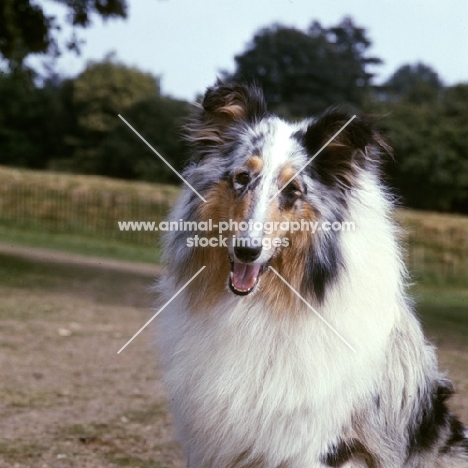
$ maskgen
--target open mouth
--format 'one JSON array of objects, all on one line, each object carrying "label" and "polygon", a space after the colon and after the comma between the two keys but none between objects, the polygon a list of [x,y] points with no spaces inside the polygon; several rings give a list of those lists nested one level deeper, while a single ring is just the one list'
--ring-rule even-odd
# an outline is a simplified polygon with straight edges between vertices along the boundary
[{"label": "open mouth", "polygon": [[243,263],[235,261],[231,261],[231,269],[229,279],[229,287],[234,294],[244,296],[250,294],[256,287],[260,277],[266,268],[265,264]]}]

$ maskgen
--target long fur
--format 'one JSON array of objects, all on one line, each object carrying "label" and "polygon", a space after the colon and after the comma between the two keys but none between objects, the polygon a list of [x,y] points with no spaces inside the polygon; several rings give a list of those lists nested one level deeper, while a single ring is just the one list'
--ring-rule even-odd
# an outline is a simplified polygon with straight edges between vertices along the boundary
[{"label": "long fur", "polygon": [[[173,221],[266,221],[355,222],[355,231],[286,232],[278,228],[270,234],[257,230],[226,232],[228,247],[187,247],[187,239],[196,235],[217,239],[218,230],[194,232],[169,231],[164,244],[167,273],[158,286],[162,302],[169,300],[202,266],[206,267],[159,316],[160,348],[177,429],[188,456],[188,468],[323,468],[328,467],[409,468],[468,468],[468,443],[462,425],[448,410],[445,401],[453,392],[452,386],[439,371],[434,348],[426,342],[405,290],[406,274],[396,228],[391,219],[393,203],[379,175],[380,152],[390,149],[366,118],[355,118],[275,199],[270,199],[351,117],[334,109],[301,123],[288,123],[268,113],[259,88],[219,83],[208,89],[187,130],[194,157],[183,175],[206,200],[206,204],[187,187],[169,217]],[[275,237],[288,240],[290,244],[256,249],[239,248],[234,238],[263,239]],[[352,352],[271,269],[271,265],[357,352]]]}]

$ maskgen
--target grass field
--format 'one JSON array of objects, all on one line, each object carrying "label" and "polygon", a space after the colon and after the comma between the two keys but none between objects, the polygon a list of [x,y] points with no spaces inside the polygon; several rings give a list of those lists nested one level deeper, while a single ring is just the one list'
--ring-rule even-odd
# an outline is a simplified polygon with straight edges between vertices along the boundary
[{"label": "grass field", "polygon": [[144,244],[142,245],[135,242],[126,242],[118,240],[90,236],[89,234],[52,232],[9,225],[2,225],[0,222],[0,244],[11,245],[17,247],[36,247],[82,255],[126,261],[155,264],[159,263],[160,255],[160,246],[156,238],[153,246]]},{"label": "grass field", "polygon": [[404,242],[409,249],[408,264],[417,281],[428,284],[443,285],[452,285],[456,284],[462,287],[468,284],[468,217],[459,215],[416,211],[412,210],[398,210],[396,218],[405,231]]},{"label": "grass field", "polygon": [[[18,241],[30,245],[46,246],[57,241],[60,249],[67,248],[66,243],[59,241],[64,234],[77,238],[84,237],[109,242],[119,246],[122,252],[124,246],[130,244],[153,247],[158,239],[154,232],[136,231],[121,232],[118,227],[118,221],[152,221],[159,222],[165,218],[179,191],[176,186],[116,180],[104,177],[63,174],[6,168],[0,167],[0,235],[7,236],[9,228],[20,229],[22,233]],[[70,237],[69,245],[74,246],[74,238]],[[83,245],[83,253],[88,254],[88,249]]]},{"label": "grass field", "polygon": [[[179,193],[179,189],[173,186],[116,180],[104,177],[49,173],[0,167],[0,243],[49,248],[88,255],[150,263],[159,259],[158,236],[156,232],[123,232],[118,229],[117,221],[162,221]],[[465,285],[468,277],[468,217],[400,209],[395,217],[405,230],[404,241],[408,248],[408,264],[418,282],[439,285]]]}]

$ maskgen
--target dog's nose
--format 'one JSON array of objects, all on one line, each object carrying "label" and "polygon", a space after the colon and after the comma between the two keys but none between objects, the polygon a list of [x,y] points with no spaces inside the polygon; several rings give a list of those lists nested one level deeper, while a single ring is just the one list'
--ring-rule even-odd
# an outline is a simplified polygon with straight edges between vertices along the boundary
[{"label": "dog's nose", "polygon": [[247,246],[234,246],[234,252],[236,256],[240,261],[247,262],[252,262],[256,260],[260,255],[262,250],[262,246],[255,247]]}]

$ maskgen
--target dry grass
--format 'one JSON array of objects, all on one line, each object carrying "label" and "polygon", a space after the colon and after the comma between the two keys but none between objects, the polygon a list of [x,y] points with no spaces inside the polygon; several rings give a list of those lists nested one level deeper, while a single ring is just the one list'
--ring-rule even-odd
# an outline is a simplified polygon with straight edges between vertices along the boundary
[{"label": "dry grass", "polygon": [[[0,239],[8,243],[13,236],[24,240],[23,245],[50,247],[67,250],[66,241],[51,239],[64,234],[77,237],[73,244],[95,244],[104,239],[115,244],[115,250],[128,259],[125,246],[147,246],[152,248],[159,238],[159,232],[141,231],[123,232],[118,229],[117,221],[162,221],[179,193],[179,189],[174,186],[117,180],[104,177],[64,174],[0,167]],[[409,210],[402,210],[397,213],[397,219],[405,229],[408,246],[408,264],[419,282],[438,284],[465,284],[468,273],[468,217]],[[112,255],[109,249],[98,246],[93,254]],[[21,235],[9,234],[8,229],[22,230]],[[77,238],[84,235],[90,239],[83,241]],[[37,244],[31,243],[30,238],[37,239]],[[82,247],[82,253],[87,253],[88,248]],[[144,258],[146,253],[139,256]]]},{"label": "dry grass", "polygon": [[59,190],[69,191],[78,193],[83,192],[104,192],[120,194],[135,195],[147,198],[153,201],[161,201],[163,202],[173,200],[178,196],[179,189],[172,185],[158,184],[154,184],[136,181],[126,181],[107,177],[58,173],[47,171],[38,171],[0,166],[0,187],[17,186],[40,187]]},{"label": "dry grass", "polygon": [[413,210],[400,210],[397,214],[397,219],[405,230],[405,238],[408,248],[408,257],[407,262],[417,281],[430,284],[466,286],[468,275],[468,217],[459,215],[417,211]]},{"label": "dry grass", "polygon": [[118,221],[153,221],[158,222],[165,218],[179,191],[175,186],[117,180],[104,177],[62,174],[0,167],[0,223],[31,231],[53,233],[66,233],[70,235],[81,235],[138,244],[154,245],[157,235],[153,232],[122,232],[118,227]]}]

